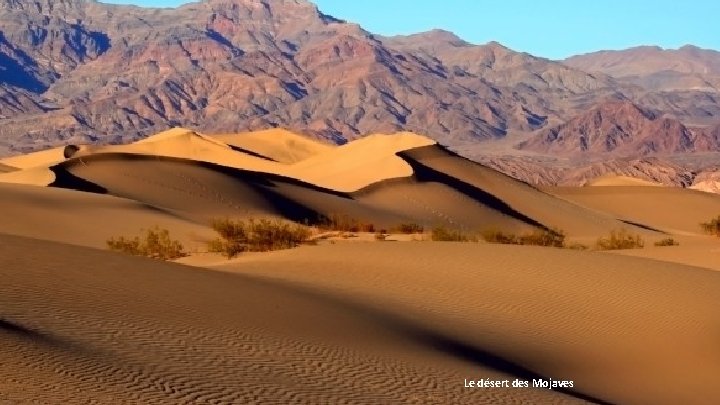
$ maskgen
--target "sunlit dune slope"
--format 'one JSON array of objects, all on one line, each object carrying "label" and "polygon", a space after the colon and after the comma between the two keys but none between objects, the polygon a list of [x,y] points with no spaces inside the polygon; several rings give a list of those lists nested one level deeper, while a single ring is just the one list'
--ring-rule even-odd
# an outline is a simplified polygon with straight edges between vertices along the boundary
[{"label": "sunlit dune slope", "polygon": [[172,236],[182,242],[189,249],[204,246],[203,241],[214,237],[214,232],[204,224],[194,223],[178,217],[169,212],[138,202],[106,195],[79,192],[54,188],[42,188],[23,185],[0,184],[0,232],[104,249],[107,238],[122,235],[137,235],[142,230],[156,225],[172,231]]},{"label": "sunlit dune slope", "polygon": [[352,192],[376,182],[388,179],[412,176],[412,168],[405,162],[394,154],[398,152],[416,147],[434,144],[436,142],[429,138],[411,133],[400,133],[391,135],[371,135],[316,155],[292,165],[287,172],[293,176],[314,184],[322,185],[339,191]]},{"label": "sunlit dune slope", "polygon": [[307,221],[314,222],[323,217],[334,214],[344,215],[374,223],[379,226],[388,226],[410,221],[410,217],[401,213],[392,213],[354,200],[348,195],[319,187],[290,178],[259,172],[246,171],[193,161],[122,154],[105,154],[69,161],[57,167],[57,172],[68,174],[63,182],[57,182],[56,186],[106,193],[134,200],[172,212],[181,217],[207,224],[216,218],[273,217],[285,218],[301,222]]},{"label": "sunlit dune slope", "polygon": [[296,163],[318,154],[330,151],[337,146],[306,138],[306,137],[296,134],[287,130],[276,128],[278,129],[272,129],[236,134],[214,134],[210,136],[242,151],[251,152],[256,154],[281,163],[289,164]]},{"label": "sunlit dune slope", "polygon": [[38,186],[46,186],[55,181],[55,175],[49,167],[43,166],[37,166],[39,167],[34,167],[4,172],[0,172],[0,184],[6,183],[13,184],[20,184]]},{"label": "sunlit dune slope", "polygon": [[701,232],[700,224],[720,215],[720,195],[680,188],[631,186],[627,187],[591,187],[577,188],[565,187],[544,189],[562,198],[598,211],[606,212],[623,219],[652,226],[669,232],[691,234],[697,234]]},{"label": "sunlit dune slope", "polygon": [[61,162],[65,160],[63,154],[64,146],[55,148],[44,150],[27,154],[14,156],[0,159],[0,164],[22,169],[44,166],[47,167]]},{"label": "sunlit dune slope", "polygon": [[[545,226],[563,230],[573,237],[583,237],[596,236],[618,227],[634,228],[617,220],[609,215],[593,211],[555,197],[525,183],[511,178],[497,171],[461,157],[439,146],[430,146],[403,151],[398,154],[412,167],[416,177],[423,179],[443,179],[452,183],[456,188],[481,190],[515,211]],[[645,232],[641,228],[638,232]]]},{"label": "sunlit dune slope", "polygon": [[[577,392],[612,403],[633,404],[712,404],[720,394],[720,387],[713,383],[720,371],[720,347],[715,343],[720,316],[714,309],[720,290],[720,272],[643,259],[606,254],[533,247],[426,242],[397,244],[344,244],[304,248],[239,259],[234,263],[222,265],[222,269],[350,298],[358,302],[372,303],[373,307],[422,324],[426,331],[440,331],[445,339],[463,343],[464,353],[489,353],[533,372],[556,379],[573,379]],[[473,363],[481,358],[472,356],[465,359]],[[476,375],[484,375],[479,366]]]},{"label": "sunlit dune slope", "polygon": [[[477,318],[470,323],[439,306],[429,319],[415,316],[417,310],[433,302],[435,294],[392,308],[364,298],[374,291],[339,293],[318,283],[319,288],[299,286],[295,282],[216,272],[35,240],[0,235],[0,343],[3,355],[0,364],[0,399],[12,402],[69,403],[384,403],[529,403],[560,404],[583,403],[572,394],[543,389],[466,389],[464,378],[523,379],[535,376],[485,351],[483,339],[459,341],[455,331],[471,326],[468,335],[482,336],[484,328],[471,325],[488,319]],[[357,263],[371,264],[367,274],[377,274],[377,254],[371,253],[367,261],[363,249],[344,252],[360,259]],[[481,293],[458,308],[467,308],[487,302]],[[270,275],[281,270],[284,260],[265,268]],[[538,314],[553,326],[553,311]],[[416,285],[419,291],[428,290],[425,279]],[[572,373],[560,369],[565,361],[556,366],[556,375]],[[310,271],[301,256],[299,271]],[[694,303],[705,303],[703,294],[693,297]],[[692,328],[683,343],[696,337]],[[706,381],[702,373],[695,377],[699,384]],[[511,333],[512,322],[499,333]],[[547,341],[535,341],[535,346],[546,347]],[[467,291],[479,285],[471,284],[459,291]],[[540,359],[529,350],[525,357]],[[714,385],[702,385],[707,394]],[[450,280],[439,283],[445,289]],[[447,319],[445,326],[436,320]]]}]

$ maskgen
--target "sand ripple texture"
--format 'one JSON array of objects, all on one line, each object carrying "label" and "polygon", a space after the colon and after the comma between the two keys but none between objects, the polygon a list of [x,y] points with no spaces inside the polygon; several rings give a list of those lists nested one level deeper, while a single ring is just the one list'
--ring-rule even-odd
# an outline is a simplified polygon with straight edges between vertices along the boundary
[{"label": "sand ripple texture", "polygon": [[478,363],[466,357],[433,347],[426,335],[437,333],[390,313],[344,297],[256,277],[198,269],[20,237],[0,235],[0,403],[79,404],[234,404],[257,403],[295,404],[476,403],[579,403],[582,399],[548,390],[470,390],[463,387],[463,379],[484,377],[513,378],[512,369]]}]

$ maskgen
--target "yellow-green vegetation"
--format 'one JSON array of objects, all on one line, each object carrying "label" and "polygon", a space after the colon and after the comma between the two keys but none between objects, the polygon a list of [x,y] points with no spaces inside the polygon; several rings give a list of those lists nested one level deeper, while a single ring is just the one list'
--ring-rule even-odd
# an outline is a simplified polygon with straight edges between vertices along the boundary
[{"label": "yellow-green vegetation", "polygon": [[720,214],[716,217],[707,222],[699,224],[704,232],[713,235],[720,237]]},{"label": "yellow-green vegetation", "polygon": [[552,247],[565,247],[565,235],[563,231],[555,229],[550,230],[542,229],[537,229],[528,233],[518,234],[492,229],[486,230],[481,233],[482,238],[487,242],[501,244],[524,245],[528,245]]},{"label": "yellow-green vegetation", "polygon": [[356,232],[375,232],[375,228],[374,224],[354,218],[346,214],[330,214],[321,218],[318,224],[318,229],[325,231]]},{"label": "yellow-green vegetation", "polygon": [[602,237],[597,240],[596,247],[599,250],[612,250],[633,249],[644,248],[644,241],[640,235],[630,233],[625,229],[620,229],[618,230],[613,230],[608,237]]},{"label": "yellow-green vegetation", "polygon": [[171,238],[168,230],[156,226],[147,230],[140,236],[129,238],[123,236],[110,238],[106,242],[109,249],[115,251],[121,252],[137,256],[143,256],[161,260],[172,260],[187,256],[183,246],[180,242]]},{"label": "yellow-green vegetation", "polygon": [[666,238],[661,240],[654,242],[654,245],[657,246],[661,247],[666,246],[678,246],[679,242],[672,238]]},{"label": "yellow-green vegetation", "polygon": [[478,238],[474,235],[454,229],[450,229],[443,226],[437,226],[432,229],[431,236],[431,241],[443,241],[466,242],[477,242]]},{"label": "yellow-green vegetation", "polygon": [[391,233],[410,234],[418,234],[424,232],[424,227],[416,223],[402,223],[390,229]]},{"label": "yellow-green vegetation", "polygon": [[213,221],[212,227],[220,236],[208,243],[208,249],[212,252],[222,253],[228,258],[232,258],[243,252],[260,252],[294,248],[308,241],[312,233],[310,228],[302,225],[285,221],[264,219],[250,219],[246,221],[240,220],[220,219]]}]

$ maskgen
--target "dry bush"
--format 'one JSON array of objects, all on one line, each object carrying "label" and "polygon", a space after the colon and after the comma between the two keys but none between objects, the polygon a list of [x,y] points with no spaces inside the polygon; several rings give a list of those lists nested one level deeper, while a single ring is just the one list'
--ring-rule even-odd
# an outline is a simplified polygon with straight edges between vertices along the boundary
[{"label": "dry bush", "polygon": [[357,219],[345,214],[330,214],[320,219],[318,225],[318,229],[325,231],[356,232],[375,232],[375,228],[374,224]]},{"label": "dry bush", "polygon": [[502,231],[495,229],[487,229],[483,231],[482,230],[481,235],[482,239],[489,243],[504,244],[519,244],[517,235],[507,232]]},{"label": "dry bush", "polygon": [[644,248],[644,241],[640,235],[636,234],[635,235],[631,234],[625,229],[621,229],[619,230],[613,230],[608,237],[602,237],[597,240],[596,247],[599,250],[610,250],[633,249]]},{"label": "dry bush", "polygon": [[121,252],[137,256],[143,256],[161,260],[172,260],[187,256],[183,246],[180,242],[171,238],[168,230],[156,226],[147,230],[140,236],[136,236],[132,238],[127,238],[122,236],[115,238],[111,238],[106,241],[107,245],[110,250]]},{"label": "dry bush", "polygon": [[431,241],[444,241],[467,242],[477,242],[477,237],[458,230],[449,229],[443,226],[437,226],[432,229],[431,236]]},{"label": "dry bush", "polygon": [[293,248],[309,241],[312,232],[308,227],[298,224],[284,221],[263,219],[258,220],[252,219],[235,221],[228,219],[213,220],[212,228],[221,236],[207,244],[210,252],[223,253],[226,257],[231,258],[243,252],[260,252]]},{"label": "dry bush", "polygon": [[678,246],[679,244],[680,243],[672,238],[667,238],[654,242],[655,247],[656,246]]},{"label": "dry bush", "polygon": [[424,232],[424,227],[416,223],[403,223],[391,228],[390,231],[394,233],[407,234],[415,234]]},{"label": "dry bush", "polygon": [[566,249],[575,250],[588,250],[589,248],[590,247],[586,245],[581,243],[575,242],[573,243],[571,243],[565,246]]},{"label": "dry bush", "polygon": [[553,247],[565,247],[565,235],[563,231],[555,229],[549,230],[541,229],[537,229],[531,232],[518,235],[513,233],[492,229],[482,231],[481,235],[484,240],[489,243],[520,245],[527,245]]},{"label": "dry bush", "polygon": [[699,224],[704,232],[713,235],[720,237],[720,215],[717,216],[719,217],[715,218],[714,218],[707,222]]},{"label": "dry bush", "polygon": [[538,229],[528,233],[518,236],[519,244],[524,245],[529,245],[561,248],[565,246],[565,233],[558,229],[552,229],[548,230],[544,229]]},{"label": "dry bush", "polygon": [[380,230],[375,233],[375,240],[380,241],[385,241],[388,235],[386,231],[384,230]]}]

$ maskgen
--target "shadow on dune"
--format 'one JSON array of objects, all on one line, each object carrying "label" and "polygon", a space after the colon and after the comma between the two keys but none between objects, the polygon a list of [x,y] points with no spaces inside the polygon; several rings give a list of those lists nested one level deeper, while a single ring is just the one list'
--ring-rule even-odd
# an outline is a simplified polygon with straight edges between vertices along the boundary
[{"label": "shadow on dune", "polygon": [[255,157],[268,161],[274,162],[278,162],[276,160],[272,158],[258,153],[238,146],[228,144],[229,147],[234,151],[246,154]]},{"label": "shadow on dune", "polygon": [[[295,179],[275,174],[233,168],[212,163],[196,161],[178,158],[119,153],[106,153],[68,160],[50,168],[56,174],[56,179],[50,186],[102,194],[112,194],[122,198],[127,196],[117,194],[113,194],[111,185],[97,184],[87,180],[73,173],[74,169],[84,169],[91,170],[93,162],[126,162],[130,164],[137,162],[165,162],[192,166],[226,176],[237,182],[246,186],[262,198],[269,207],[283,217],[293,221],[315,223],[321,221],[327,213],[320,212],[283,194],[282,186],[295,186],[310,192],[352,200],[348,194],[321,187]],[[165,211],[165,207],[155,207],[161,210]]]},{"label": "shadow on dune", "polygon": [[431,157],[440,149],[445,151],[445,149],[437,145],[429,145],[431,146],[420,147],[397,153],[398,156],[411,166],[414,174],[410,179],[404,178],[387,180],[370,185],[352,194],[355,195],[361,195],[365,193],[369,193],[378,188],[399,182],[415,181],[423,183],[432,182],[441,183],[470,198],[481,204],[512,218],[536,227],[547,229],[546,226],[535,220],[514,209],[504,201],[482,189],[442,172],[436,170],[421,162],[424,156]]},{"label": "shadow on dune", "polygon": [[42,336],[40,333],[27,328],[21,325],[8,321],[4,319],[0,318],[0,330],[5,331],[19,335],[31,337],[37,337]]},{"label": "shadow on dune", "polygon": [[94,183],[78,177],[66,170],[64,165],[59,165],[53,166],[49,168],[55,175],[55,180],[49,184],[50,187],[70,189],[74,190],[99,194],[108,194],[108,190]]},{"label": "shadow on dune", "polygon": [[668,235],[669,233],[650,226],[640,223],[628,220],[624,220],[620,219],[620,221],[626,224],[640,228],[646,230],[663,234],[664,235]]},{"label": "shadow on dune", "polygon": [[[525,380],[540,379],[547,380],[547,376],[543,376],[523,366],[475,345],[471,344],[451,335],[403,316],[385,310],[312,288],[278,280],[271,280],[243,274],[233,274],[244,279],[246,283],[253,284],[263,289],[274,290],[279,290],[293,295],[306,297],[328,307],[344,310],[355,318],[363,319],[382,326],[384,330],[397,335],[403,339],[425,348],[430,351],[436,351],[465,362],[488,368],[507,375]],[[564,388],[555,388],[554,391],[597,404],[611,404],[610,402],[576,391]]]}]

